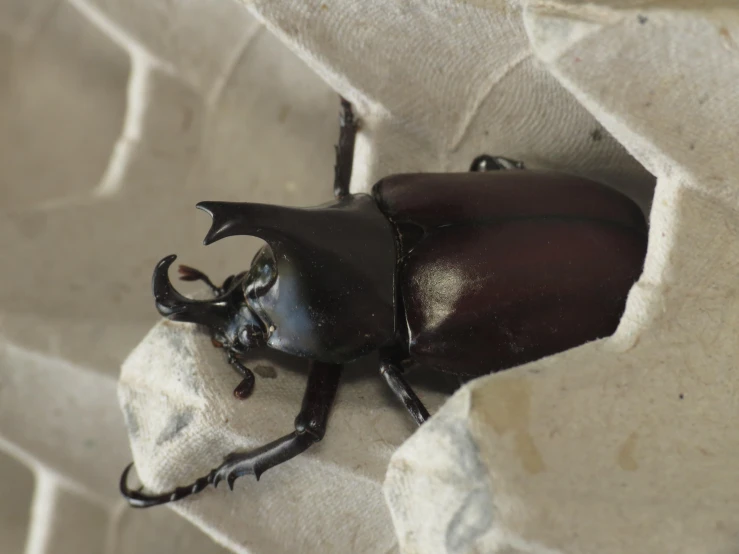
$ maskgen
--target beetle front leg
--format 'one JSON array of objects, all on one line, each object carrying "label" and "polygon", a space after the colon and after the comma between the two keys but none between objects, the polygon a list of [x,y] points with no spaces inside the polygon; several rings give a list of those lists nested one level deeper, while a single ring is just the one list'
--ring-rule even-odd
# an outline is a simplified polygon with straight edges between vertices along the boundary
[{"label": "beetle front leg", "polygon": [[352,171],[353,163],[355,140],[359,124],[355,117],[350,103],[342,97],[341,102],[342,111],[340,115],[340,131],[338,144],[335,148],[336,154],[334,188],[334,193],[336,198],[340,199],[348,195]]},{"label": "beetle front leg", "polygon": [[479,156],[474,159],[470,167],[470,172],[482,172],[500,170],[520,170],[525,169],[523,162],[518,161],[503,157],[484,154]]},{"label": "beetle front leg", "polygon": [[232,490],[235,479],[246,474],[254,475],[258,480],[263,472],[298,455],[323,438],[326,428],[328,418],[339,383],[342,366],[318,362],[311,362],[311,368],[300,412],[295,420],[295,431],[281,438],[249,452],[235,452],[227,456],[222,465],[190,484],[162,494],[151,495],[130,489],[127,484],[128,474],[133,464],[129,465],[123,472],[120,482],[120,492],[133,507],[144,508],[176,501],[201,491],[209,485],[217,486],[224,479]]},{"label": "beetle front leg", "polygon": [[242,376],[242,380],[233,391],[235,397],[241,400],[248,398],[252,393],[255,383],[255,377],[252,371],[238,360],[232,351],[228,351],[227,358],[230,365]]},{"label": "beetle front leg", "polygon": [[396,396],[404,405],[410,414],[419,426],[423,424],[430,416],[428,411],[424,405],[404,378],[401,371],[398,366],[386,360],[381,362],[380,368],[380,372],[391,389]]}]

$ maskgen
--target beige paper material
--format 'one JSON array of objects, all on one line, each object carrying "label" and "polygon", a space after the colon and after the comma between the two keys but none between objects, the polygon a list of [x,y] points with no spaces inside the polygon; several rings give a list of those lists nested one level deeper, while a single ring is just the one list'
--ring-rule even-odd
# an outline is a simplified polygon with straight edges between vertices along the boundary
[{"label": "beige paper material", "polygon": [[[260,483],[243,477],[234,492],[210,491],[174,509],[237,552],[654,552],[732,552],[736,530],[736,387],[733,383],[737,273],[735,168],[738,17],[731,3],[696,2],[641,9],[629,2],[594,3],[466,1],[378,2],[265,0],[244,5],[231,2],[11,1],[0,6],[0,176],[4,181],[0,241],[6,259],[0,291],[0,449],[14,485],[0,497],[1,509],[30,516],[0,519],[0,550],[41,552],[221,552],[167,509],[137,512],[124,509],[115,489],[120,470],[129,461],[128,440],[144,480],[153,487],[180,484],[210,468],[226,450],[259,443],[289,431],[300,400],[305,371],[282,358],[262,361],[275,369],[276,379],[259,378],[253,400],[239,405],[229,393],[238,379],[204,337],[188,326],[156,325],[127,361],[118,387],[129,425],[126,433],[114,390],[120,364],[156,320],[148,284],[154,262],[170,252],[219,279],[244,267],[258,242],[237,239],[201,248],[208,218],[192,208],[202,199],[244,200],[306,206],[329,200],[337,115],[335,89],[355,103],[364,123],[356,151],[354,191],[365,190],[382,176],[397,172],[463,170],[482,152],[522,159],[532,168],[552,168],[591,176],[626,192],[650,210],[653,180],[644,167],[658,176],[647,265],[616,337],[470,386],[399,450],[384,478],[390,457],[414,430],[368,364],[342,386],[325,441],[306,455],[265,474]],[[435,386],[418,387],[434,410],[444,398]]]},{"label": "beige paper material", "polygon": [[[402,447],[392,459],[385,486],[403,552],[655,553],[732,552],[739,532],[738,445],[739,386],[736,378],[738,313],[737,272],[739,265],[736,159],[739,69],[737,44],[739,13],[701,3],[702,9],[633,8],[549,2],[531,6],[524,18],[536,55],[588,110],[659,179],[652,208],[649,252],[643,276],[632,292],[617,335],[511,372],[484,378],[458,393],[432,421]],[[444,448],[446,456],[431,458],[427,452]]]},{"label": "beige paper material", "polygon": [[[543,67],[528,42],[521,7],[502,3],[483,8],[467,4],[406,5],[393,1],[368,4],[272,1],[249,5],[266,26],[298,53],[333,87],[354,103],[363,123],[357,143],[353,191],[367,190],[381,176],[406,171],[465,171],[478,153],[492,153],[525,160],[529,167],[564,169],[597,178],[633,195],[647,209],[650,203],[653,179],[573,96]],[[267,473],[259,483],[248,477],[238,482],[236,493],[209,492],[198,499],[173,507],[224,543],[239,551],[268,552],[385,552],[397,549],[395,535],[379,489],[391,453],[414,429],[394,402],[383,404],[383,385],[368,369],[369,382],[342,386],[326,437],[316,450]],[[241,406],[229,394],[238,379],[204,338],[193,337],[192,356],[171,345],[175,339],[166,326],[157,328],[126,363],[121,382],[123,404],[150,427],[132,440],[134,455],[145,483],[164,488],[186,483],[215,466],[223,453],[239,447],[253,446],[289,432],[300,401],[304,377],[280,370],[276,382],[259,381],[259,393]],[[423,520],[426,507],[437,502],[422,494],[404,494],[414,478],[409,475],[397,487],[404,500],[423,512],[410,514]],[[177,427],[183,413],[193,413],[185,429],[164,445],[156,445],[159,435]],[[197,393],[183,390],[184,374],[205,382]],[[168,359],[180,382],[160,367]],[[372,419],[376,409],[386,414],[380,426]],[[379,444],[374,433],[391,434]],[[449,449],[425,456],[432,461]],[[357,467],[367,474],[358,480]]]}]

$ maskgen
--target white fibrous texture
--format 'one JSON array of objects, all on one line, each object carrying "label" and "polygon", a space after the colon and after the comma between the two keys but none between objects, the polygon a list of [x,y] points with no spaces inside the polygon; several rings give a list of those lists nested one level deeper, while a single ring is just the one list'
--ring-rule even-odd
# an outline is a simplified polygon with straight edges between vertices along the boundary
[{"label": "white fibrous texture", "polygon": [[[0,177],[2,181],[0,331],[0,551],[11,553],[294,553],[654,553],[733,552],[739,527],[737,399],[739,232],[737,181],[739,11],[724,1],[665,6],[618,1],[433,0],[428,2],[327,0],[192,1],[10,0],[0,5]],[[338,134],[338,93],[353,103],[360,120],[351,191],[366,192],[380,178],[394,173],[464,171],[482,153],[522,160],[528,168],[564,171],[598,180],[631,196],[650,218],[649,248],[643,274],[633,288],[616,335],[531,364],[470,382],[449,399],[450,380],[411,373],[409,378],[434,415],[419,431],[379,377],[376,357],[346,368],[323,442],[256,480],[251,475],[166,507],[134,512],[118,494],[119,473],[132,458],[147,490],[160,492],[203,476],[232,451],[257,447],[292,431],[305,385],[306,362],[269,354],[249,361],[258,378],[251,398],[240,402],[230,393],[240,380],[200,327],[158,320],[149,284],[156,261],[171,253],[219,281],[246,268],[261,241],[239,236],[202,248],[210,218],[193,208],[201,200],[247,201],[306,207],[332,200],[334,145]],[[183,293],[203,295],[202,286],[178,283]]]}]

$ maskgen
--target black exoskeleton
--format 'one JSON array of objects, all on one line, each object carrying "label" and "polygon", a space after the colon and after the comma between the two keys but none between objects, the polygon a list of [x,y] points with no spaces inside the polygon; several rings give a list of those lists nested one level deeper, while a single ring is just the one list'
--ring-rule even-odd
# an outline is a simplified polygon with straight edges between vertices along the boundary
[{"label": "black exoskeleton", "polygon": [[471,378],[515,366],[612,334],[619,323],[630,288],[641,273],[648,239],[645,217],[633,201],[614,190],[584,178],[564,174],[525,170],[522,163],[500,157],[478,156],[467,173],[393,175],[379,181],[369,194],[349,194],[357,123],[349,103],[342,98],[341,124],[334,183],[335,201],[318,207],[303,209],[248,203],[202,202],[196,206],[210,214],[213,221],[204,244],[235,235],[253,235],[267,242],[254,258],[248,271],[228,277],[219,288],[201,271],[180,265],[181,280],[204,280],[216,297],[212,300],[191,300],[174,290],[167,273],[176,256],[165,257],[154,270],[153,289],[157,310],[171,320],[197,323],[208,329],[216,346],[224,348],[229,361],[244,379],[234,392],[241,399],[252,393],[254,375],[240,360],[246,352],[266,346],[308,360],[310,368],[304,399],[292,432],[256,450],[229,454],[221,466],[187,486],[162,494],[146,494],[127,487],[128,466],[121,477],[120,490],[133,507],[146,507],[178,500],[226,479],[231,488],[236,477],[261,473],[301,453],[323,437],[344,364],[376,350],[380,353],[380,374],[420,426],[430,415],[403,377],[402,367],[409,365]]}]

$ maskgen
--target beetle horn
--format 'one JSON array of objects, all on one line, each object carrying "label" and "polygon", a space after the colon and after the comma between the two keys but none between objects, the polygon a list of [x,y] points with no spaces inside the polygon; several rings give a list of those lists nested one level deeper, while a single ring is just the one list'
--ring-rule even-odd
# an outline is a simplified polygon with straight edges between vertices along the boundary
[{"label": "beetle horn", "polygon": [[248,235],[257,237],[267,240],[283,235],[292,227],[291,222],[309,210],[254,203],[206,201],[198,203],[195,207],[208,213],[212,218],[212,225],[204,240],[204,244],[207,245],[227,237],[238,235]]},{"label": "beetle horn", "polygon": [[[205,245],[236,235],[246,235],[260,238],[268,243],[278,261],[278,273],[290,266],[291,273],[302,275],[302,281],[313,284],[331,277],[340,283],[355,277],[357,272],[363,274],[367,265],[379,267],[377,274],[383,288],[392,286],[392,280],[386,277],[394,272],[394,238],[390,224],[369,195],[358,195],[341,201],[314,207],[300,208],[254,203],[206,201],[198,203],[196,207],[212,216],[212,224],[204,240]],[[358,242],[366,244],[380,243],[377,248],[363,249],[357,247]],[[335,269],[340,266],[352,274],[345,273],[339,277]],[[324,274],[321,268],[331,268],[331,276]]]},{"label": "beetle horn", "polygon": [[176,255],[170,255],[161,260],[155,268],[152,279],[152,286],[156,307],[161,315],[172,320],[202,324],[212,329],[223,328],[227,324],[229,317],[228,294],[209,300],[197,301],[184,296],[175,289],[169,278],[168,272],[169,268],[176,259]]}]

